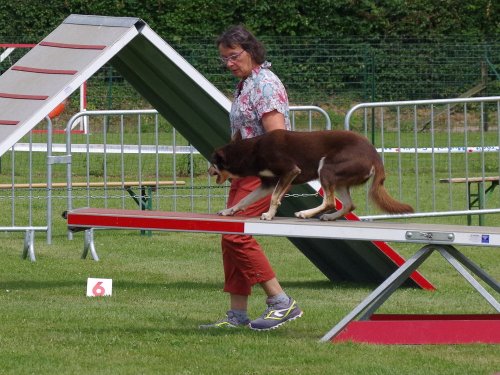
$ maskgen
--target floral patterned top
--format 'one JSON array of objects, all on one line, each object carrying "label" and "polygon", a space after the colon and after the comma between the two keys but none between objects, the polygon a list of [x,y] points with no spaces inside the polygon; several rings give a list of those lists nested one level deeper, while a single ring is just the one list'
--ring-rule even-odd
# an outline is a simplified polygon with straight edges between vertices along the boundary
[{"label": "floral patterned top", "polygon": [[276,110],[283,114],[285,118],[285,126],[287,130],[291,130],[289,116],[289,106],[287,93],[281,81],[270,69],[271,63],[266,62],[252,70],[251,75],[244,80],[240,81],[235,92],[230,114],[231,132],[233,137],[238,132],[240,132],[242,139],[251,138],[262,134],[265,132],[262,122],[262,117],[266,113]]}]

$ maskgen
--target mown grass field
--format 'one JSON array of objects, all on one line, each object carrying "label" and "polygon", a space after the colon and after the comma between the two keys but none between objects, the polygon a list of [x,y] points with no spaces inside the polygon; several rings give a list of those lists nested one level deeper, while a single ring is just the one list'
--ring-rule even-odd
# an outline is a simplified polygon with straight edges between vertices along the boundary
[{"label": "mown grass field", "polygon": [[[478,344],[456,345],[401,345],[387,346],[353,343],[321,344],[317,341],[377,286],[349,283],[332,283],[305,258],[286,238],[260,237],[286,291],[296,298],[305,312],[304,317],[275,331],[258,333],[247,329],[231,331],[200,331],[198,325],[221,317],[227,308],[227,296],[221,291],[223,278],[218,234],[154,233],[151,237],[139,235],[138,231],[98,231],[95,236],[100,262],[80,258],[83,242],[82,233],[76,234],[71,242],[65,237],[63,220],[58,218],[52,245],[47,245],[42,235],[38,235],[35,246],[37,262],[21,261],[22,234],[0,233],[1,246],[0,305],[2,320],[0,327],[0,374],[329,374],[494,374],[500,371],[499,345]],[[492,308],[439,255],[435,254],[421,268],[422,273],[438,288],[435,292],[406,288],[400,289],[377,311],[391,313],[493,313]],[[498,280],[500,273],[497,249],[477,248],[463,251]],[[87,277],[113,278],[113,296],[90,298],[85,296]],[[257,286],[250,300],[250,315],[255,318],[263,311],[265,296]],[[417,250],[417,246],[396,244],[398,251],[407,257]]]}]

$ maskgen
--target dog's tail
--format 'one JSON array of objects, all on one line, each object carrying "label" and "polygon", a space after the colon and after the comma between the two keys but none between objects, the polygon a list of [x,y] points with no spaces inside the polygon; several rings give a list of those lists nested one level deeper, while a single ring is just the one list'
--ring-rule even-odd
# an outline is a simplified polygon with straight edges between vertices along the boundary
[{"label": "dog's tail", "polygon": [[407,204],[398,201],[391,197],[387,191],[384,186],[385,177],[385,173],[383,165],[381,161],[375,163],[374,168],[374,174],[372,184],[369,193],[371,200],[383,211],[390,213],[399,214],[406,213],[410,213],[414,212],[413,207]]}]

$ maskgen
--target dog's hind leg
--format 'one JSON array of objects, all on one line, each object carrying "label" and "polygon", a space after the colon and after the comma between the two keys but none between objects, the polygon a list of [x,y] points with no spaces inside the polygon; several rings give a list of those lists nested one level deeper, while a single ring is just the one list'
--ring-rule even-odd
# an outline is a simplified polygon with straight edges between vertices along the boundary
[{"label": "dog's hind leg", "polygon": [[322,204],[316,207],[306,210],[299,211],[294,214],[297,218],[303,218],[305,219],[313,217],[325,211],[330,210],[335,208],[335,198],[334,193],[335,189],[331,186],[325,187],[327,186],[322,186],[323,190],[323,195],[324,193]]},{"label": "dog's hind leg", "polygon": [[341,186],[336,189],[338,199],[342,202],[342,208],[335,212],[329,214],[325,214],[320,217],[320,220],[327,221],[332,221],[337,219],[352,211],[354,207],[350,194],[349,187],[345,186]]},{"label": "dog's hind leg", "polygon": [[305,219],[310,218],[321,213],[330,209],[334,208],[330,202],[330,200],[329,195],[325,195],[325,196],[321,205],[311,209],[299,211],[294,214],[297,218],[303,218]]},{"label": "dog's hind leg", "polygon": [[313,217],[325,211],[331,210],[335,208],[335,203],[334,188],[330,186],[330,187],[323,187],[323,192],[324,196],[323,199],[322,204],[314,208],[297,212],[294,215],[299,218],[304,218],[304,219]]}]

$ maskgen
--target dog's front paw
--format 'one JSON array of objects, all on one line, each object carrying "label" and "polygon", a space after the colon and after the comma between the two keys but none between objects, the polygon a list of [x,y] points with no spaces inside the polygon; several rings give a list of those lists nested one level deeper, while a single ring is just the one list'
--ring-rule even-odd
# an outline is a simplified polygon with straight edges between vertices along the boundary
[{"label": "dog's front paw", "polygon": [[261,214],[261,220],[267,220],[269,221],[273,219],[274,215],[273,215],[268,212]]},{"label": "dog's front paw", "polygon": [[237,211],[232,208],[229,208],[222,210],[216,213],[220,216],[233,216]]}]

